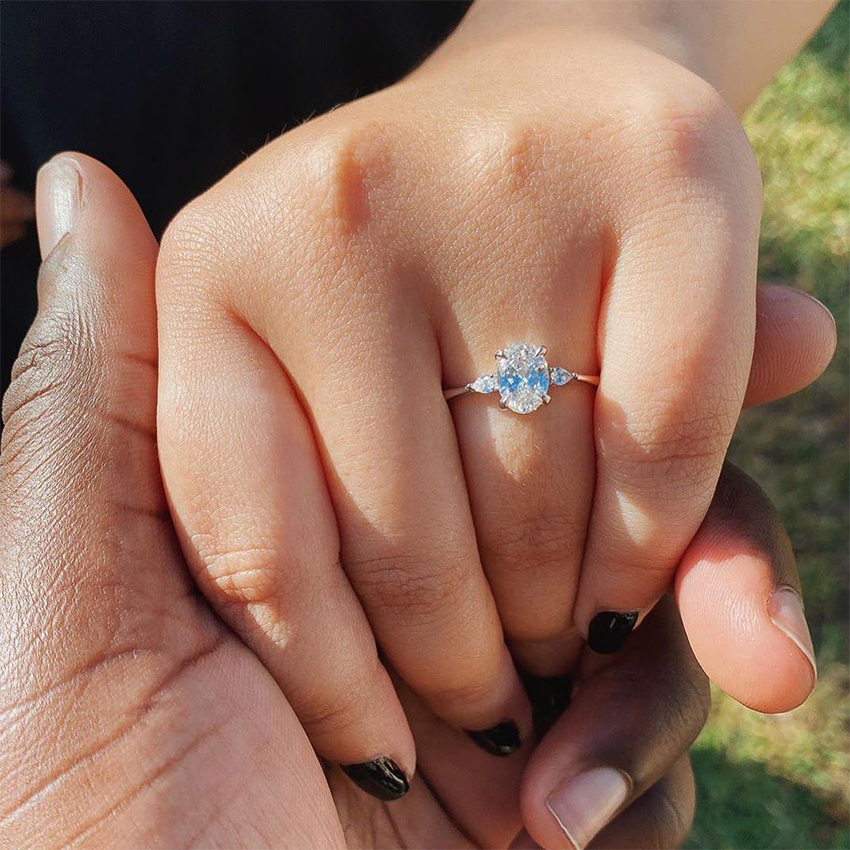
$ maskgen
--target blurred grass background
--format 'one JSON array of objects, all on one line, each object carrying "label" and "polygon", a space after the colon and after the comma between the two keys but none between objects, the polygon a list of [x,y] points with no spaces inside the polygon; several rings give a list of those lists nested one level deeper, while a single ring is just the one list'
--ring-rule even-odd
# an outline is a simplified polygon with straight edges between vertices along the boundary
[{"label": "blurred grass background", "polygon": [[848,688],[848,515],[848,467],[848,421],[850,417],[848,321],[848,286],[850,270],[850,4],[843,0],[802,53],[784,68],[745,116],[744,124],[757,155],[764,180],[765,200],[760,261],[760,281],[790,283],[823,300],[837,318],[840,341],[834,362],[818,384],[793,398],[745,413],[731,451],[731,459],[757,479],[777,507],[794,543],[805,593],[806,608],[819,663],[819,685],[806,704],[792,713],[769,717],[750,712],[715,689],[711,719],[693,749],[698,798],[696,820],[687,848],[850,848],[850,692]]}]

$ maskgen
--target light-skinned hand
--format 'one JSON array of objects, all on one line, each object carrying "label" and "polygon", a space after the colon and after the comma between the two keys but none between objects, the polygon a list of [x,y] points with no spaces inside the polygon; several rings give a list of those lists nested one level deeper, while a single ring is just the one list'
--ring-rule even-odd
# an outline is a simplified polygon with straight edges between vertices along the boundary
[{"label": "light-skinned hand", "polygon": [[[436,716],[402,684],[399,689],[421,759],[407,798],[387,805],[361,793],[334,766],[321,765],[285,696],[261,661],[196,592],[168,513],[155,447],[157,353],[153,283],[157,246],[131,194],[109,169],[80,154],[65,154],[41,169],[38,191],[39,233],[45,258],[39,278],[39,312],[15,365],[3,412],[5,425],[0,461],[0,616],[4,632],[0,648],[0,848],[98,847],[503,847],[514,841],[523,823],[539,843],[554,848],[579,846],[667,848],[684,840],[693,814],[693,784],[686,753],[708,710],[706,684],[669,598],[656,607],[632,642],[618,655],[582,654],[572,702],[539,746],[508,760],[494,759]],[[716,610],[759,608],[762,593],[798,581],[786,537],[760,490],[740,473],[728,468],[701,529],[692,543],[677,600],[684,611],[712,593]],[[800,669],[786,645],[770,644],[752,682],[778,676],[792,687]],[[535,706],[549,723],[570,700],[567,680],[531,683]],[[773,397],[783,390],[774,370],[765,367],[759,392]],[[728,646],[740,639],[720,622],[717,641]],[[753,590],[739,588],[741,574],[752,576]],[[534,846],[526,833],[514,846]]]},{"label": "light-skinned hand", "polygon": [[[355,781],[398,795],[415,768],[414,740],[386,670],[389,664],[437,715],[497,755],[510,754],[532,735],[531,713],[516,668],[543,677],[571,670],[584,639],[598,652],[615,651],[669,587],[708,510],[741,406],[798,390],[821,373],[835,346],[834,323],[822,305],[799,292],[755,286],[761,191],[757,165],[737,117],[714,87],[654,45],[613,27],[576,23],[557,27],[523,27],[474,39],[466,24],[424,66],[398,84],[306,123],[264,147],[180,213],[164,239],[157,272],[161,354],[159,409],[160,453],[167,491],[189,567],[209,602],[275,676],[321,756],[347,766]],[[761,710],[788,710],[806,698],[813,681],[811,646],[798,596],[746,596],[757,587],[742,582],[739,606],[756,599],[740,621],[714,593],[684,611],[686,630],[707,673],[732,695]],[[576,382],[552,392],[552,403],[526,417],[499,410],[492,396],[470,395],[446,404],[442,392],[493,370],[493,352],[522,339],[548,346],[550,362],[601,378],[598,390]],[[764,652],[788,651],[787,678],[758,675]]]}]

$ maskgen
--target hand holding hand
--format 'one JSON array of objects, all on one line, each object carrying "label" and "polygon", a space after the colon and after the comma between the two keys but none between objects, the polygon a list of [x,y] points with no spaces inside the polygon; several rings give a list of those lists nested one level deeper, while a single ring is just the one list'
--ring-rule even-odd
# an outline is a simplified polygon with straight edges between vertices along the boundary
[{"label": "hand holding hand", "polygon": [[[833,352],[834,326],[820,304],[785,289],[755,288],[760,200],[759,173],[737,117],[709,84],[634,32],[576,22],[570,25],[470,33],[467,24],[419,70],[401,83],[300,126],[259,151],[181,213],[164,238],[158,271],[161,340],[160,451],[169,496],[190,568],[212,605],[263,661],[289,699],[319,753],[362,779],[378,772],[397,794],[416,764],[412,736],[374,642],[388,664],[437,715],[498,755],[510,753],[531,737],[531,713],[514,665],[542,677],[570,671],[586,637],[597,651],[613,651],[670,585],[708,510],[741,404],[795,391],[818,375]],[[765,584],[741,586],[749,632],[730,620],[720,633],[704,619],[722,623],[728,598],[708,595],[699,609],[685,607],[685,626],[707,672],[735,696],[760,709],[789,709],[806,697],[812,682],[810,660],[772,620]],[[469,395],[447,406],[442,393],[492,369],[493,352],[520,338],[547,345],[552,362],[602,377],[598,391],[575,383],[552,395],[552,404],[526,417],[498,410],[489,396]],[[746,673],[744,642],[758,654],[786,646],[788,680]],[[795,347],[781,328],[783,315],[813,344]],[[806,625],[796,607],[798,643]]]},{"label": "hand holding hand", "polygon": [[[420,769],[405,800],[387,806],[356,791],[336,767],[322,768],[286,699],[258,660],[197,596],[176,542],[159,476],[154,437],[156,348],[152,277],[157,247],[131,195],[109,170],[75,153],[55,159],[41,172],[39,188],[40,233],[45,259],[39,279],[39,315],[22,349],[4,405],[5,426],[0,464],[0,522],[2,526],[0,617],[6,628],[0,667],[0,711],[5,731],[0,748],[0,845],[21,847],[98,846],[369,847],[506,846],[524,824],[546,847],[583,846],[602,830],[594,846],[670,847],[684,839],[693,813],[693,789],[686,751],[706,716],[706,684],[669,600],[656,607],[630,646],[613,657],[586,653],[575,675],[575,698],[537,749],[508,761],[493,759],[431,713],[406,687],[400,689],[420,756]],[[689,551],[691,571],[679,589],[679,606],[693,606],[710,586],[721,608],[739,603],[738,575],[749,574],[765,587],[797,582],[787,541],[763,495],[740,472],[722,475],[718,495]],[[569,700],[570,685],[562,680],[536,683],[534,704],[556,715]],[[768,675],[793,675],[795,664],[782,647],[775,647]],[[736,640],[720,623],[719,643]],[[766,380],[761,391],[772,395],[779,389]],[[700,564],[712,564],[713,574],[704,577]],[[526,835],[514,846],[532,846]]]}]

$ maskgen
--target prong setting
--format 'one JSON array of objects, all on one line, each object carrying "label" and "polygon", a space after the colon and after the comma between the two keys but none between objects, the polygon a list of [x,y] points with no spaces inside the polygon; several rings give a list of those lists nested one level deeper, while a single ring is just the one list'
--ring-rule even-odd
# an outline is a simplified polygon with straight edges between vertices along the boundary
[{"label": "prong setting", "polygon": [[560,366],[549,367],[546,358],[548,347],[527,342],[518,342],[496,352],[497,370],[495,374],[483,374],[462,388],[444,390],[444,397],[448,400],[462,394],[475,393],[483,394],[498,393],[500,409],[527,415],[540,407],[551,403],[550,386],[563,386],[574,381],[596,386],[600,383],[598,376],[581,374],[570,371]]},{"label": "prong setting", "polygon": [[524,414],[530,413],[542,405],[548,392],[550,381],[549,367],[544,356],[545,347],[527,342],[518,342],[497,353],[497,385],[502,405],[515,413]]}]

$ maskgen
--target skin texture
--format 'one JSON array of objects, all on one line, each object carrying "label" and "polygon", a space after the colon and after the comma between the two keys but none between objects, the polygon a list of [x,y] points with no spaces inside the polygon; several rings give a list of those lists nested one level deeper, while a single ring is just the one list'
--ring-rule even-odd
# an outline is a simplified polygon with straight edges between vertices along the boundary
[{"label": "skin texture", "polygon": [[[410,733],[379,655],[437,714],[456,728],[479,731],[511,720],[525,742],[532,735],[531,712],[516,670],[549,677],[570,671],[593,618],[603,611],[645,617],[669,586],[708,509],[734,426],[747,393],[762,401],[763,364],[752,370],[758,311],[777,291],[758,294],[755,277],[760,201],[759,172],[735,114],[711,85],[655,47],[619,29],[576,25],[457,36],[407,80],[298,127],[263,148],[182,212],[165,235],[157,271],[161,353],[159,400],[160,457],[177,530],[192,573],[211,604],[272,671],[320,754],[343,764],[387,756],[411,772],[416,758]],[[553,394],[552,405],[526,418],[499,411],[491,397],[468,396],[446,406],[441,388],[459,386],[493,367],[493,352],[520,338],[548,345],[551,362],[601,378],[598,390],[577,383]],[[834,329],[826,311],[808,300],[802,308],[820,335],[791,371],[769,375],[794,390],[820,372],[834,348]],[[739,694],[731,677],[730,692],[772,710],[790,709],[802,698],[800,691]],[[758,331],[763,350],[778,353],[777,324]],[[696,617],[685,624],[691,637],[709,627]]]},{"label": "skin texture", "polygon": [[[628,773],[633,793],[592,846],[661,848],[678,845],[688,832],[693,810],[693,783],[685,753],[707,712],[707,685],[669,598],[656,608],[632,643],[616,657],[585,653],[574,672],[573,702],[536,748],[507,761],[494,759],[436,716],[395,678],[421,757],[408,797],[393,804],[380,803],[356,790],[336,767],[320,765],[292,709],[265,666],[213,612],[192,583],[167,508],[154,445],[157,356],[153,291],[156,244],[130,193],[110,170],[81,154],[66,154],[51,163],[39,177],[40,238],[46,257],[39,278],[39,313],[17,360],[3,410],[5,427],[0,455],[0,616],[4,625],[0,659],[0,776],[0,848],[138,846],[199,847],[504,847],[571,847],[545,804],[553,788],[589,765],[611,764]],[[730,491],[724,474],[713,507],[691,545],[694,564],[710,556],[720,542],[767,585],[796,583],[794,564],[783,553],[784,535],[761,492],[736,471]],[[570,687],[564,681],[532,687],[539,701],[564,708]],[[794,677],[798,662],[786,647],[764,661],[772,672]],[[703,592],[697,573],[678,589],[683,610]],[[710,580],[735,604],[735,579],[721,569]],[[732,646],[738,635],[719,627],[718,644]],[[761,385],[764,396],[781,395],[783,386]]]}]

